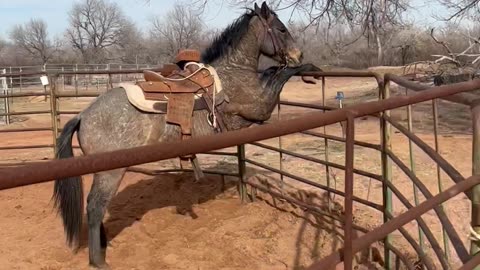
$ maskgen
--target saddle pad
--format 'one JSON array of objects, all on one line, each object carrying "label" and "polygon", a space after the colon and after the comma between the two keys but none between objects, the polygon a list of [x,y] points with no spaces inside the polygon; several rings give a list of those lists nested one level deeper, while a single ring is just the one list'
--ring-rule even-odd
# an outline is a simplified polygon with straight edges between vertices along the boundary
[{"label": "saddle pad", "polygon": [[160,110],[156,108],[160,107],[155,108],[155,104],[160,103],[167,103],[153,100],[146,100],[142,90],[140,87],[133,83],[120,83],[118,87],[125,89],[129,102],[135,107],[140,110],[146,112],[156,113],[160,113],[165,114],[167,110]]}]

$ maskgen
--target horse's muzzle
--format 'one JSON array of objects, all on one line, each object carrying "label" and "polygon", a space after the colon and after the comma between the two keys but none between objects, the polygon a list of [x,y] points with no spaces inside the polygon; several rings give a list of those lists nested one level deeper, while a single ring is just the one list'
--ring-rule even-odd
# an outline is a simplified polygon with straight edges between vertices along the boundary
[{"label": "horse's muzzle", "polygon": [[300,50],[296,48],[294,48],[287,51],[288,66],[298,66],[302,63],[303,59],[303,52]]}]

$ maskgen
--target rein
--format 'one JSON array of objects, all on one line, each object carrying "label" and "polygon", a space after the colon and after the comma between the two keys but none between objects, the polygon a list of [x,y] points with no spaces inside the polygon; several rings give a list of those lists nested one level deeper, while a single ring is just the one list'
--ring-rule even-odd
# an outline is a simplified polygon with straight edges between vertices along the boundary
[{"label": "rein", "polygon": [[285,63],[282,65],[286,66],[287,61],[288,62],[286,58],[287,58],[286,54],[283,50],[279,50],[276,48],[281,48],[278,43],[279,43],[278,38],[274,33],[268,21],[261,16],[262,15],[257,12],[255,12],[260,21],[264,27],[264,39],[265,41],[266,35],[270,36],[271,41],[274,48],[274,55],[278,54],[285,58]]}]

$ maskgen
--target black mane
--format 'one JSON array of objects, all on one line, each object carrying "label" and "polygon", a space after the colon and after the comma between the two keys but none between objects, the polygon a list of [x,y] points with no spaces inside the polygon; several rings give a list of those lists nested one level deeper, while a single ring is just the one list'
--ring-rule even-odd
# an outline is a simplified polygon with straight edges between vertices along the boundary
[{"label": "black mane", "polygon": [[234,49],[246,33],[251,19],[255,16],[254,12],[250,10],[244,14],[226,28],[220,35],[216,37],[212,43],[202,54],[201,59],[204,64],[209,64],[228,53],[229,49]]}]

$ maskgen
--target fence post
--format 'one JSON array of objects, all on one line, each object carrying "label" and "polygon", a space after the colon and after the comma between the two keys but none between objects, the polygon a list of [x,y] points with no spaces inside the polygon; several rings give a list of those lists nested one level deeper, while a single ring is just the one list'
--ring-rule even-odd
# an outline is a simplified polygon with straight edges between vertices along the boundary
[{"label": "fence post", "polygon": [[[433,111],[434,133],[435,147],[435,151],[440,154],[440,149],[438,137],[438,106],[437,99],[433,99],[432,101]],[[450,257],[449,238],[447,233],[444,227],[442,225],[443,238],[444,250],[447,261],[448,261]],[[437,163],[436,165],[439,193],[443,192],[443,187],[441,175],[441,170],[439,164]],[[440,207],[443,211],[444,207],[443,204],[441,204]]]},{"label": "fence post", "polygon": [[245,150],[245,146],[243,144],[237,146],[237,153],[239,169],[239,179],[238,186],[240,197],[243,203],[247,201],[247,190],[245,182],[246,172]]},{"label": "fence post", "polygon": [[[478,103],[471,107],[473,130],[472,160],[472,165],[473,175],[480,175],[480,105]],[[475,232],[480,234],[480,185],[472,187],[472,194],[471,199],[472,203],[471,212],[471,226]],[[470,252],[472,256],[480,252],[480,241],[476,241],[472,240],[471,243]],[[480,266],[476,266],[475,270],[479,270]]]},{"label": "fence post", "polygon": [[[326,80],[325,76],[322,76],[322,87],[321,85],[322,93],[322,101],[323,111],[325,114],[326,110],[325,111],[326,104],[326,94],[325,96],[326,88]],[[324,140],[325,150],[325,160],[328,164],[329,160],[329,145],[328,140],[325,136]],[[326,178],[326,182],[329,189],[331,187],[330,170],[330,166],[326,165],[325,168]],[[330,212],[332,209],[332,198],[330,190],[327,191],[328,203],[328,208]],[[323,132],[326,136],[327,135],[327,131],[326,126],[323,126]],[[336,186],[336,184],[333,185]]]},{"label": "fence post", "polygon": [[[279,168],[282,173],[283,173],[283,154],[280,150],[279,155]],[[284,195],[284,178],[283,174],[281,174],[280,175],[281,194]],[[277,109],[277,113],[278,121],[280,121],[281,115],[281,106],[280,102],[278,102]],[[282,150],[283,150],[282,137],[283,136],[279,136],[278,139],[279,149]]]},{"label": "fence post", "polygon": [[[3,98],[4,104],[4,113],[6,114],[5,117],[5,124],[8,125],[10,124],[9,107],[8,88],[7,78],[6,77],[2,77],[0,81],[1,81],[3,93],[5,96],[4,100]],[[6,69],[2,69],[2,74],[6,74]]]},{"label": "fence post", "polygon": [[346,133],[345,164],[345,191],[344,204],[345,214],[344,237],[344,269],[349,270],[353,270],[353,255],[354,257],[353,248],[353,178],[354,156],[354,123],[355,119],[349,112],[346,123]]},{"label": "fence post", "polygon": [[[409,154],[410,168],[413,174],[416,174],[416,170],[414,153],[412,140],[409,137],[408,141],[409,149]],[[408,131],[413,133],[413,131],[412,106],[408,104],[407,109]],[[411,183],[413,184],[413,193],[415,206],[418,206],[420,202],[419,201],[419,194],[417,185],[415,183]],[[424,234],[420,226],[418,226],[419,240],[419,245],[423,252],[424,250]],[[405,88],[405,95],[408,96],[408,90],[409,89]],[[421,270],[425,268],[422,266]]]},{"label": "fence post", "polygon": [[[391,182],[392,172],[392,165],[387,153],[388,150],[391,150],[391,125],[382,117],[380,121],[381,131],[381,143],[382,149],[381,153],[382,169],[382,177],[384,182],[382,189],[383,196],[384,218],[384,223],[388,221],[388,217],[392,212],[392,191],[388,187],[387,182]],[[390,254],[390,251],[387,247],[391,240],[389,235],[384,240],[384,244],[385,250],[384,254],[385,266],[386,269],[392,269]],[[381,85],[381,95],[382,99],[388,99],[390,95],[390,80],[385,80],[383,85]],[[381,115],[390,116],[390,111],[384,111]]]},{"label": "fence post", "polygon": [[61,68],[62,72],[62,90],[65,91],[65,76],[64,71],[65,73],[65,69],[62,65],[62,70]]},{"label": "fence post", "polygon": [[75,64],[75,73],[76,71],[75,76],[75,93],[77,97],[76,98],[77,100],[78,96],[78,73],[77,75],[78,71],[78,64]]},{"label": "fence post", "polygon": [[[23,91],[22,90],[22,85],[23,81],[22,76],[21,74],[19,77],[19,92]],[[23,73],[23,70],[21,66],[19,69],[20,73]]]},{"label": "fence post", "polygon": [[57,110],[56,93],[55,95],[57,81],[57,77],[58,76],[54,75],[53,76],[49,76],[50,86],[50,101],[51,113],[52,129],[54,155],[55,157],[57,152],[56,141],[58,134],[58,119]]}]

